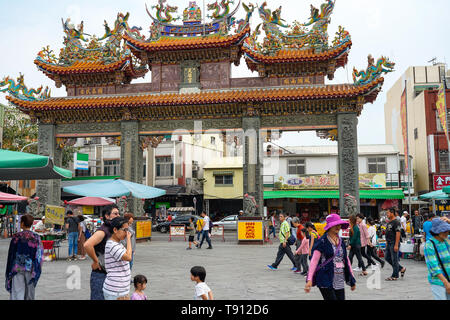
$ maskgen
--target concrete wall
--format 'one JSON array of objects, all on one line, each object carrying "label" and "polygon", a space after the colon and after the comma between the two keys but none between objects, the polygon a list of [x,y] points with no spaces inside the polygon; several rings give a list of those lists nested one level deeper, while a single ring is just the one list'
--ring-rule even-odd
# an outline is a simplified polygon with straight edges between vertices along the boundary
[{"label": "concrete wall", "polygon": [[[204,169],[204,177],[206,181],[204,185],[204,199],[243,199],[243,169],[241,168],[238,169],[234,168],[222,168],[220,169]],[[214,171],[229,171],[234,173],[233,181],[233,185],[228,187],[222,187],[224,186],[216,187],[215,182]]]}]

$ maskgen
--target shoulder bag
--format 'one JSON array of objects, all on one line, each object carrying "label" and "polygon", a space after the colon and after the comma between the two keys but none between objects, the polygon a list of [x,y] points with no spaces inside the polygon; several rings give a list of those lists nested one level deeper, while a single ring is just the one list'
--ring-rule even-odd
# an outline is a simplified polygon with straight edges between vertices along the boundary
[{"label": "shoulder bag", "polygon": [[435,243],[431,240],[430,240],[433,245],[434,248],[436,253],[437,258],[442,269],[447,280],[448,281],[450,281],[449,276],[446,271],[446,269],[443,264],[442,260],[441,260]]},{"label": "shoulder bag", "polygon": [[[339,238],[339,243],[334,252],[333,256],[322,263],[318,266],[314,272],[314,274],[312,280],[312,286],[316,286],[316,278],[317,272],[334,259],[339,249],[342,245],[342,240],[343,239]],[[307,279],[306,280],[307,282]]]}]

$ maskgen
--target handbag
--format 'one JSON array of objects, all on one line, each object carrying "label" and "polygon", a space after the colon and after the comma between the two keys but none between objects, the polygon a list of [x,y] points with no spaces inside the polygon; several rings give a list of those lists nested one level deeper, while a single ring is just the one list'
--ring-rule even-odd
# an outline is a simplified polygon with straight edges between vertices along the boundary
[{"label": "handbag", "polygon": [[434,247],[436,254],[437,258],[442,269],[444,273],[447,280],[448,281],[450,281],[449,276],[447,273],[445,268],[443,264],[441,259],[440,258],[436,245],[432,240],[430,240],[432,243]]},{"label": "handbag", "polygon": [[[290,246],[294,245],[296,241],[296,239],[294,235],[293,237],[292,233],[289,238],[287,240],[287,244]],[[282,233],[283,235],[283,237],[285,237],[284,233]]]},{"label": "handbag", "polygon": [[[313,275],[312,280],[312,286],[316,286],[316,278],[317,272],[334,259],[338,251],[342,244],[342,240],[343,239],[339,238],[339,243],[332,257],[328,259],[317,267]],[[307,282],[307,277],[306,280]]]}]

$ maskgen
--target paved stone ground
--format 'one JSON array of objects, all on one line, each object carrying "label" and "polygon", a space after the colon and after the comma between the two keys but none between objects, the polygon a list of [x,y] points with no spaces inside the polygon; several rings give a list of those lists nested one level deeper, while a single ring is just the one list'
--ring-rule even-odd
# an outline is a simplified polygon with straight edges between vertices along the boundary
[{"label": "paved stone ground", "polygon": [[[322,298],[317,288],[312,288],[310,295],[304,292],[305,281],[303,276],[290,272],[291,264],[288,258],[284,258],[277,271],[272,271],[265,267],[276,259],[277,243],[262,246],[250,245],[237,245],[236,233],[226,233],[226,243],[219,239],[213,239],[214,250],[206,250],[206,242],[201,250],[194,249],[189,251],[185,250],[188,244],[179,238],[169,243],[167,236],[154,231],[152,241],[137,244],[135,260],[132,275],[145,274],[149,282],[146,292],[150,300],[192,300],[194,293],[194,284],[190,279],[190,267],[197,265],[205,266],[207,273],[206,282],[212,289],[216,299],[225,300],[271,300],[275,299],[292,300],[318,300]],[[407,267],[406,277],[395,282],[386,282],[384,279],[391,275],[392,268],[387,264],[381,271],[379,277],[374,273],[367,277],[357,276],[357,288],[354,292],[346,290],[347,300],[387,300],[396,299],[433,300],[427,280],[427,272],[425,263],[412,260],[402,260],[402,264]],[[67,242],[64,242],[61,251],[61,260],[54,262],[44,262],[43,271],[36,292],[36,300],[84,300],[89,299],[90,258],[84,261],[66,262],[67,254]],[[0,239],[0,300],[9,300],[9,295],[4,288],[4,276],[9,240]],[[79,266],[81,273],[81,288],[77,290],[68,290],[66,284],[67,278],[66,269],[72,265]],[[367,285],[368,279],[371,279],[372,287],[377,285],[376,279],[380,280],[380,289],[369,289]]]}]

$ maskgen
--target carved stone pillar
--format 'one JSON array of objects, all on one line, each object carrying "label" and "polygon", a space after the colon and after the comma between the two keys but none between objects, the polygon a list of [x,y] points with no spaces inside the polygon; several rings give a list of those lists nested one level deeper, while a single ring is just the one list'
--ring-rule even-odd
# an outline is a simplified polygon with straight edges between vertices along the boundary
[{"label": "carved stone pillar", "polygon": [[341,217],[348,217],[349,213],[345,209],[344,195],[348,194],[355,197],[357,204],[356,211],[360,212],[359,178],[358,157],[357,126],[358,121],[356,113],[340,113],[337,115],[338,131],[339,175],[340,207]]},{"label": "carved stone pillar", "polygon": [[[138,131],[138,121],[121,121],[121,162],[120,166],[121,174],[121,178],[128,181],[143,184],[143,152],[140,146]],[[143,207],[141,199],[138,199],[133,197],[129,197],[128,204],[128,211],[132,212],[134,215],[139,216],[143,215]]]},{"label": "carved stone pillar", "polygon": [[[54,165],[61,166],[62,160],[62,151],[57,145],[55,136],[56,130],[56,126],[52,124],[39,124],[38,133],[38,154],[51,157],[53,159]],[[61,179],[56,179],[54,180],[37,180],[37,190],[36,192],[40,202],[43,205],[49,204],[50,205],[60,205],[61,201]]]},{"label": "carved stone pillar", "polygon": [[244,196],[243,201],[244,214],[252,216],[263,216],[264,209],[263,188],[263,172],[262,157],[263,143],[260,134],[260,130],[261,122],[260,117],[244,117],[242,120],[242,127],[244,131],[243,142],[244,147],[243,158],[243,187],[244,195],[246,194],[254,198],[258,207],[254,210],[248,211],[251,206],[251,202]]}]

